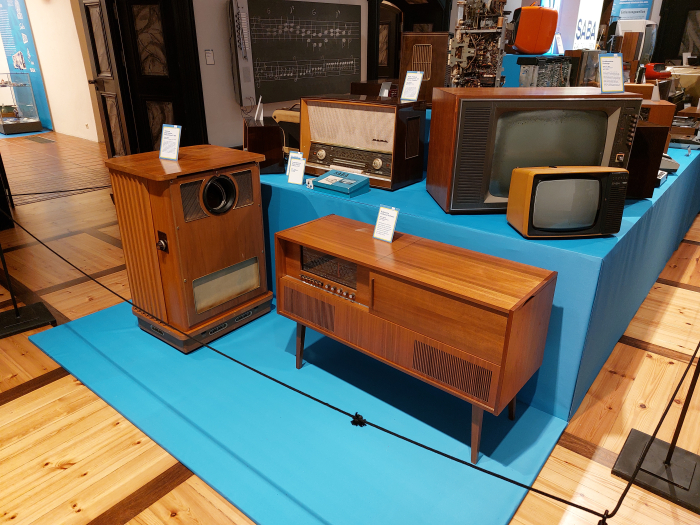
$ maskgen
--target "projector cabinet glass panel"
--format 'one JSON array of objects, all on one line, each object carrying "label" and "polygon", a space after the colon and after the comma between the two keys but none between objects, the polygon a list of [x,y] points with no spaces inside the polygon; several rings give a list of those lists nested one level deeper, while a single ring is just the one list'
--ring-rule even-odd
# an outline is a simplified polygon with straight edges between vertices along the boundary
[{"label": "projector cabinet glass panel", "polygon": [[260,283],[258,259],[256,257],[217,271],[194,280],[193,285],[195,308],[198,314],[225,303],[259,287]]},{"label": "projector cabinet glass panel", "polygon": [[560,166],[601,166],[604,152],[608,125],[608,115],[603,111],[589,111],[569,109],[547,109],[513,111],[502,114],[497,120],[489,193],[495,197],[508,198],[512,170],[518,167]]},{"label": "projector cabinet glass panel", "polygon": [[532,226],[537,229],[544,230],[558,230],[562,231],[588,229],[594,225],[598,211],[600,196],[600,182],[595,179],[559,179],[542,181],[536,186],[532,216]]}]

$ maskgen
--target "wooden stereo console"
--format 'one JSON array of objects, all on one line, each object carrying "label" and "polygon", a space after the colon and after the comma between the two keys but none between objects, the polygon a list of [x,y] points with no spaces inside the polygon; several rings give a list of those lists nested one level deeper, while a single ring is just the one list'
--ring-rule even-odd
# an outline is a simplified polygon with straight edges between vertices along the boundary
[{"label": "wooden stereo console", "polygon": [[511,420],[514,416],[516,394],[541,365],[557,276],[555,272],[513,262],[414,236],[396,232],[393,243],[374,240],[372,225],[332,215],[276,233],[277,312],[297,322],[297,369],[302,365],[305,328],[309,327],[473,404],[471,460],[477,462],[484,410],[497,415],[508,405]]},{"label": "wooden stereo console", "polygon": [[259,317],[271,309],[272,292],[268,291],[258,162],[265,160],[263,155],[210,145],[181,147],[178,161],[161,161],[157,151],[109,159],[106,164],[110,171],[131,293],[136,307],[133,311],[141,328],[181,351],[187,353]]}]

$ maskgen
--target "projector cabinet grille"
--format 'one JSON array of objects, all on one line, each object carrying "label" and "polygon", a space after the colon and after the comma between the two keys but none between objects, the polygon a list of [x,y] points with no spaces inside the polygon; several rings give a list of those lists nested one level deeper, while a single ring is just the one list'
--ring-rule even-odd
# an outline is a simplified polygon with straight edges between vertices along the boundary
[{"label": "projector cabinet grille", "polygon": [[185,183],[180,185],[181,198],[182,202],[184,218],[185,222],[189,222],[208,217],[208,216],[199,203],[199,199],[200,191],[203,180],[196,181]]},{"label": "projector cabinet grille", "polygon": [[453,208],[459,209],[462,205],[479,203],[481,198],[482,184],[484,174],[485,158],[488,140],[489,124],[491,108],[486,106],[479,108],[463,108],[459,141],[457,147],[453,194]]},{"label": "projector cabinet grille", "polygon": [[492,371],[480,366],[445,352],[415,339],[413,357],[413,369],[477,399],[487,403],[489,399],[489,394],[491,389]]},{"label": "projector cabinet grille", "polygon": [[238,188],[238,196],[235,208],[239,208],[253,204],[253,193],[252,174],[249,170],[241,173],[231,174]]},{"label": "projector cabinet grille", "polygon": [[286,286],[284,288],[284,307],[288,312],[322,328],[334,332],[334,321],[335,307],[327,302],[315,298]]}]

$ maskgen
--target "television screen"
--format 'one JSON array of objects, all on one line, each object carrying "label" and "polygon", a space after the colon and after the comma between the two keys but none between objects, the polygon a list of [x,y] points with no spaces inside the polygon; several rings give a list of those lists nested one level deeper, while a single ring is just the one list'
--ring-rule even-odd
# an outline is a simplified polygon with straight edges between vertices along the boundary
[{"label": "television screen", "polygon": [[519,167],[560,166],[601,166],[607,134],[608,116],[604,111],[591,111],[566,109],[512,111],[502,114],[497,121],[489,191],[492,196],[508,198],[512,169]]},{"label": "television screen", "polygon": [[536,186],[532,214],[532,223],[534,228],[546,230],[576,230],[589,228],[594,225],[599,205],[600,193],[600,181],[593,179],[558,179],[542,181]]}]

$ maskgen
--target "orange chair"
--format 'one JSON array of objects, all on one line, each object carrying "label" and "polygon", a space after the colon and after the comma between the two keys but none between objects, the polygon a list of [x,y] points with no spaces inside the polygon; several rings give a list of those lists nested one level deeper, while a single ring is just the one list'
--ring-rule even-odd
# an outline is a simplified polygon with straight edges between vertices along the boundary
[{"label": "orange chair", "polygon": [[517,8],[514,12],[514,40],[513,47],[519,54],[531,54],[535,55],[542,54],[548,51],[552,44],[556,30],[558,18],[558,14],[556,10],[548,8],[535,6]]}]

